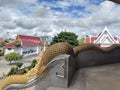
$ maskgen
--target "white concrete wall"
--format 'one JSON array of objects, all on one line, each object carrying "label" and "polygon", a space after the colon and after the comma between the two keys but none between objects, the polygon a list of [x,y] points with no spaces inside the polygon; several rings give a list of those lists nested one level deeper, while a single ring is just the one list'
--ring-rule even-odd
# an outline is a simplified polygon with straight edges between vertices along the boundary
[{"label": "white concrete wall", "polygon": [[5,49],[4,51],[4,55],[8,54],[9,53],[15,52],[14,49]]},{"label": "white concrete wall", "polygon": [[38,48],[37,46],[37,54],[40,54],[41,50],[42,52],[43,46],[39,46]]},{"label": "white concrete wall", "polygon": [[22,55],[21,50],[21,48],[16,48],[15,47],[14,52],[19,54]]},{"label": "white concrete wall", "polygon": [[22,55],[25,56],[31,55],[38,54],[38,47],[33,46],[31,47],[23,47],[22,50]]},{"label": "white concrete wall", "polygon": [[5,49],[4,55],[5,53],[5,55],[12,52],[19,53],[20,55],[27,56],[31,55],[38,54],[40,53],[43,47],[41,46],[39,46],[35,47],[37,46],[33,46],[31,47],[24,47],[12,49],[8,50],[10,49]]}]

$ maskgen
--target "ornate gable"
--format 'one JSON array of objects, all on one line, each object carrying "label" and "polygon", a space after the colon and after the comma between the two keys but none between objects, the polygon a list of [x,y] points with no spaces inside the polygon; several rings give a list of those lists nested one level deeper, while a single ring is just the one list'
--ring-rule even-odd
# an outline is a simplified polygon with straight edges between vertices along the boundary
[{"label": "ornate gable", "polygon": [[108,28],[106,26],[102,32],[94,42],[96,44],[107,45],[118,44],[118,43],[109,32]]}]

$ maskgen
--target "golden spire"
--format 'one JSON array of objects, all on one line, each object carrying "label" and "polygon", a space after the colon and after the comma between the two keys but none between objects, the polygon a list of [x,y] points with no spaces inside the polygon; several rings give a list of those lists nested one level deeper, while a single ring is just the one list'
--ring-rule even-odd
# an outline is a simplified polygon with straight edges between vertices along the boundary
[{"label": "golden spire", "polygon": [[44,45],[43,50],[46,50],[47,43],[45,39],[44,41]]},{"label": "golden spire", "polygon": [[47,36],[44,36],[44,45],[43,50],[45,51],[47,47]]}]

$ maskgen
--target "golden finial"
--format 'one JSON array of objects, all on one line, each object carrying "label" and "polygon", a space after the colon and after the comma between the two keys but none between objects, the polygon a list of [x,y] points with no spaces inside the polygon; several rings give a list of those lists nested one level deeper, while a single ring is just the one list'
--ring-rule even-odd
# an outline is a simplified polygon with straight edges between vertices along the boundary
[{"label": "golden finial", "polygon": [[46,37],[44,37],[44,44],[43,49],[40,53],[40,56],[42,56],[47,47]]},{"label": "golden finial", "polygon": [[47,43],[45,39],[44,41],[44,46],[43,50],[46,50]]}]

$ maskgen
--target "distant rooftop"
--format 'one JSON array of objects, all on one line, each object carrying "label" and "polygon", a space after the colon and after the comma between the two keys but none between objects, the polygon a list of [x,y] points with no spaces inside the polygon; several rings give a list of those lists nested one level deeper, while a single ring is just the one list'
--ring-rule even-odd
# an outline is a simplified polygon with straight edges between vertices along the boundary
[{"label": "distant rooftop", "polygon": [[[24,47],[35,46],[39,46],[39,45],[43,46],[44,44],[44,42],[39,39],[41,38],[34,36],[21,35],[17,35],[16,40],[20,41],[21,46]],[[15,48],[15,40],[14,42],[8,43],[5,48]]]},{"label": "distant rooftop", "polygon": [[2,38],[0,38],[0,43],[4,42],[4,39]]}]

